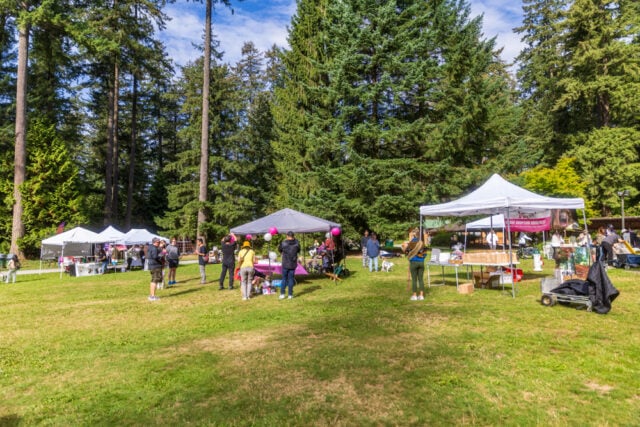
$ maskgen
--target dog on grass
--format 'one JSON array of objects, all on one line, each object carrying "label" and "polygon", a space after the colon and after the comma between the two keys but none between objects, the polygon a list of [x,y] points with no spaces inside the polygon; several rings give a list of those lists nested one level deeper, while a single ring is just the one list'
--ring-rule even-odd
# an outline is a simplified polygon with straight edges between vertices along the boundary
[{"label": "dog on grass", "polygon": [[382,263],[381,266],[382,271],[389,272],[390,272],[392,268],[394,265],[394,263],[390,261],[385,259]]}]

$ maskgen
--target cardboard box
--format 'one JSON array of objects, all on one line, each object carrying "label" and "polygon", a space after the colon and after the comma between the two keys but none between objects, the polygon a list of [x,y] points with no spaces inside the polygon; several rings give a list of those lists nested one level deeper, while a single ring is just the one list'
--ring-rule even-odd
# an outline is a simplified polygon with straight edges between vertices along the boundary
[{"label": "cardboard box", "polygon": [[461,294],[472,294],[474,291],[474,284],[472,283],[463,283],[458,286],[458,292]]}]

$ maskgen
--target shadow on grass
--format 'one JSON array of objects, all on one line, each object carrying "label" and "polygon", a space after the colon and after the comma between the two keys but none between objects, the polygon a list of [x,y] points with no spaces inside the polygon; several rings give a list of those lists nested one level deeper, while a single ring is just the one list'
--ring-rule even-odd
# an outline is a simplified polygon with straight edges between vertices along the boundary
[{"label": "shadow on grass", "polygon": [[21,419],[18,415],[12,414],[13,415],[8,415],[0,417],[0,426],[5,426],[9,427],[18,426],[21,424]]},{"label": "shadow on grass", "polygon": [[[197,288],[193,288],[187,289],[170,294],[164,296],[164,298],[168,298],[180,296],[190,294],[195,292],[199,292],[205,288],[203,287],[199,287]],[[172,287],[168,289],[172,289],[174,287]]]}]

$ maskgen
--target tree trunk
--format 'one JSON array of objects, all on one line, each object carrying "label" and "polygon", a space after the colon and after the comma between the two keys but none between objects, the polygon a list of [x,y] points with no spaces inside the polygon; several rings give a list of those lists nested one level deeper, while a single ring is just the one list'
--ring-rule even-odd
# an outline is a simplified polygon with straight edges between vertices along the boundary
[{"label": "tree trunk", "polygon": [[105,165],[105,198],[104,225],[110,225],[117,215],[117,202],[118,162],[118,128],[117,124],[119,111],[118,107],[119,97],[119,67],[116,59],[114,66],[113,82],[108,95],[107,143]]},{"label": "tree trunk", "polygon": [[198,235],[202,235],[203,231],[203,225],[207,220],[207,214],[205,206],[208,195],[208,151],[209,129],[209,102],[210,80],[211,52],[211,35],[212,25],[211,21],[212,9],[212,0],[206,0],[206,16],[204,46],[202,102],[201,150],[199,190],[199,198],[200,206],[198,211],[197,228]]},{"label": "tree trunk", "polygon": [[138,82],[136,75],[133,76],[132,102],[130,147],[129,158],[128,184],[125,228],[127,230],[131,228],[133,199],[135,176],[136,147],[137,139],[137,129],[136,125],[137,121],[137,104]]},{"label": "tree trunk", "polygon": [[118,127],[119,117],[119,65],[117,59],[114,67],[114,71],[113,120],[113,130],[112,163],[113,171],[112,176],[111,201],[111,216],[112,222],[118,218],[118,208],[119,158],[119,142],[118,135],[119,131]]},{"label": "tree trunk", "polygon": [[[19,30],[16,106],[15,139],[14,170],[14,200],[11,245],[11,252],[23,259],[23,253],[19,247],[18,243],[25,233],[25,228],[22,220],[23,210],[23,202],[20,188],[24,182],[26,177],[26,163],[27,159],[26,142],[26,132],[27,128],[26,121],[27,110],[26,106],[27,84],[28,51],[29,37],[29,24],[21,24]],[[27,5],[24,2],[20,5],[27,11]]]},{"label": "tree trunk", "polygon": [[103,222],[105,226],[111,224],[112,214],[112,198],[113,176],[113,145],[114,141],[113,137],[114,129],[114,113],[113,109],[114,103],[114,90],[115,82],[109,87],[107,104],[108,102],[107,131],[107,140],[105,154],[105,191],[104,214]]}]

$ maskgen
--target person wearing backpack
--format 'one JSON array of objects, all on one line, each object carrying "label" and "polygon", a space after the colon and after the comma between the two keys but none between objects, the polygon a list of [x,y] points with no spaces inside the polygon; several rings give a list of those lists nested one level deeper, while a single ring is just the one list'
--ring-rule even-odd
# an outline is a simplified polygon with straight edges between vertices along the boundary
[{"label": "person wearing backpack", "polygon": [[179,263],[180,253],[179,249],[176,243],[176,238],[172,238],[169,245],[166,246],[166,260],[167,258],[169,272],[168,273],[168,280],[167,285],[171,286],[177,283],[176,280],[176,274],[177,268]]},{"label": "person wearing backpack", "polygon": [[288,287],[288,298],[293,299],[293,288],[295,281],[295,269],[297,268],[298,260],[298,256],[301,250],[300,245],[297,239],[295,239],[293,231],[288,231],[286,235],[286,239],[281,242],[278,249],[282,256],[282,281],[279,299],[284,299]]},{"label": "person wearing backpack", "polygon": [[241,288],[242,300],[248,300],[250,299],[252,283],[254,274],[255,252],[251,247],[251,243],[248,241],[243,242],[242,248],[238,254],[238,264],[240,268]]},{"label": "person wearing backpack", "polygon": [[8,269],[8,273],[6,279],[6,283],[9,283],[11,279],[13,284],[16,282],[16,277],[17,271],[20,267],[20,263],[18,258],[17,255],[14,255],[10,257],[7,267]]}]

